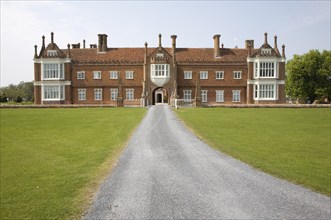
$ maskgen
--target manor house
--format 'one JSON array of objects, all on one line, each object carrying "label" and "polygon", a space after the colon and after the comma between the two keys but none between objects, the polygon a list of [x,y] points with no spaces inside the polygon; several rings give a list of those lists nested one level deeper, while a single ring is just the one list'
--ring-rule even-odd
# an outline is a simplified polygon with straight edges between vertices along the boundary
[{"label": "manor house", "polygon": [[145,106],[160,103],[170,103],[175,99],[179,99],[183,102],[192,103],[196,106],[216,106],[222,104],[264,104],[285,103],[285,46],[279,51],[277,45],[277,36],[274,37],[274,46],[269,46],[267,33],[264,34],[264,42],[260,47],[254,48],[254,40],[245,40],[245,48],[227,48],[220,44],[220,35],[213,35],[212,48],[177,48],[176,41],[177,35],[171,35],[172,43],[171,47],[163,47],[161,33],[158,37],[158,47],[150,48],[146,42],[144,47],[132,48],[118,48],[108,45],[108,36],[104,34],[98,34],[98,44],[91,44],[87,48],[84,39],[83,44],[68,44],[66,49],[60,49],[54,41],[54,36],[52,32],[49,45],[45,46],[45,39],[43,35],[40,53],[35,44],[34,67],[35,104],[103,104],[117,106]]}]

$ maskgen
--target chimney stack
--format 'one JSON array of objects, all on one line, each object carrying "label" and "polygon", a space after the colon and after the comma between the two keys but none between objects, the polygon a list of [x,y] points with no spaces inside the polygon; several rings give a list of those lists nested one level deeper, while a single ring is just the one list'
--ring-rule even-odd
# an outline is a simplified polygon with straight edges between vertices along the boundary
[{"label": "chimney stack", "polygon": [[275,35],[274,38],[274,48],[276,51],[277,47],[277,35]]},{"label": "chimney stack", "polygon": [[285,45],[283,43],[282,48],[282,58],[285,58]]},{"label": "chimney stack", "polygon": [[277,44],[277,35],[275,35],[274,38],[274,50],[275,50],[278,55],[279,53],[279,52]]},{"label": "chimney stack", "polygon": [[55,43],[54,42],[54,34],[55,33],[51,32],[51,44]]},{"label": "chimney stack", "polygon": [[220,36],[222,36],[218,34],[213,36],[214,42],[214,51],[215,57],[220,57]]},{"label": "chimney stack", "polygon": [[98,50],[96,51],[101,52],[102,52],[102,41],[103,35],[102,34],[98,34]]},{"label": "chimney stack", "polygon": [[45,36],[43,34],[42,39],[42,47],[44,50],[45,46]]},{"label": "chimney stack", "polygon": [[176,40],[177,36],[175,35],[171,35],[172,41],[172,53],[175,54],[176,50]]},{"label": "chimney stack", "polygon": [[255,48],[254,47],[254,40],[246,40],[245,43],[245,48],[248,49],[250,45],[251,49]]},{"label": "chimney stack", "polygon": [[83,41],[83,47],[85,50],[85,38]]},{"label": "chimney stack", "polygon": [[37,45],[34,46],[35,50],[34,58],[37,58],[38,54],[37,56]]},{"label": "chimney stack", "polygon": [[106,52],[107,50],[107,37],[109,37],[105,34],[103,34],[102,45],[102,52]]},{"label": "chimney stack", "polygon": [[70,44],[68,42],[67,47],[68,50],[67,51],[67,58],[71,57],[70,56]]},{"label": "chimney stack", "polygon": [[265,35],[264,46],[266,46],[268,44],[267,39],[267,32],[265,32],[264,35]]},{"label": "chimney stack", "polygon": [[148,48],[147,50],[148,44],[146,41],[144,45],[145,46],[145,50],[144,61],[144,66],[147,62],[148,50]]},{"label": "chimney stack", "polygon": [[145,55],[147,55],[147,51],[148,43],[146,41],[144,45],[145,47]]},{"label": "chimney stack", "polygon": [[160,32],[158,36],[159,38],[159,48],[163,47],[162,46],[161,40],[162,36]]},{"label": "chimney stack", "polygon": [[248,42],[248,57],[251,57],[251,44],[252,43]]}]

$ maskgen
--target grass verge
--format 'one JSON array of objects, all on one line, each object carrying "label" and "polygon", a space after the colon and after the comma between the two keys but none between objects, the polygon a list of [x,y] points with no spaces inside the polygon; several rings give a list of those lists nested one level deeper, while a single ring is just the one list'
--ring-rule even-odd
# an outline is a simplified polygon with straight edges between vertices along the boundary
[{"label": "grass verge", "polygon": [[330,196],[331,192],[331,150],[330,139],[331,141],[330,109],[284,109],[244,108],[240,109],[226,108],[216,108],[212,109],[200,108],[194,109],[179,109],[177,113],[187,126],[194,130],[198,136],[202,137],[208,144],[221,151],[268,173],[305,186],[314,190]]},{"label": "grass verge", "polygon": [[144,115],[147,110],[140,108],[79,108],[77,109],[1,109],[1,189],[1,210],[0,219],[80,219],[82,213],[89,203],[89,199],[104,176],[108,173],[110,168],[124,147],[127,140]]}]

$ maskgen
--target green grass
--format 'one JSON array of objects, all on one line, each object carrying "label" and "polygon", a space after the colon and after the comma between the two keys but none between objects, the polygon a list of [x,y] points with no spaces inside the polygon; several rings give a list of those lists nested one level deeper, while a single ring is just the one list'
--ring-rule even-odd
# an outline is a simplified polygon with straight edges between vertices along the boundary
[{"label": "green grass", "polygon": [[210,109],[198,108],[196,109],[181,109],[177,111],[178,115],[183,119],[187,126],[191,128],[209,144],[215,148],[255,167],[271,174],[305,186],[314,190],[330,196],[331,192],[331,155],[330,134],[331,130],[330,119],[331,109],[247,109],[220,108]]},{"label": "green grass", "polygon": [[1,109],[1,210],[0,219],[79,219],[83,211],[90,201],[92,193],[97,189],[98,184],[109,171],[114,162],[124,147],[127,140],[144,115],[147,110],[140,108],[80,108],[78,109]]}]

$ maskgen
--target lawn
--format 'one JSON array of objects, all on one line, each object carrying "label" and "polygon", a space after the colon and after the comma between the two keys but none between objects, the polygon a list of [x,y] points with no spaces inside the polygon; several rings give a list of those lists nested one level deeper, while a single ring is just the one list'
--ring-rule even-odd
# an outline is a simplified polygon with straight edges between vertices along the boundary
[{"label": "lawn", "polygon": [[77,109],[1,109],[1,192],[1,210],[0,219],[80,219],[83,210],[87,207],[93,193],[102,179],[109,173],[111,167],[115,162],[133,131],[144,116],[146,109],[140,108],[79,108]]},{"label": "lawn", "polygon": [[215,148],[223,152],[249,164],[254,167],[262,170],[271,174],[305,186],[314,190],[330,196],[331,192],[331,150],[330,139],[331,141],[330,109],[280,109],[260,108],[256,109],[252,108],[215,108],[211,109],[203,108],[197,108],[195,109],[180,109],[176,112],[186,124],[189,127],[206,142]]}]

